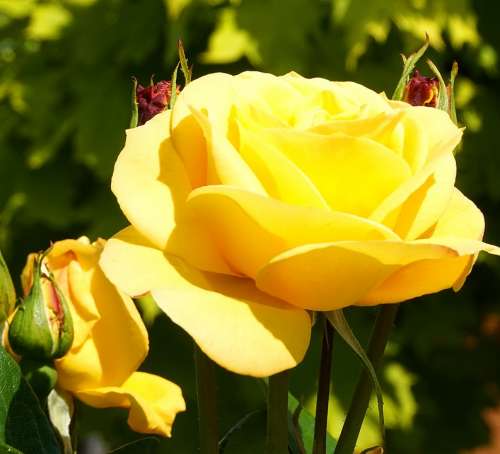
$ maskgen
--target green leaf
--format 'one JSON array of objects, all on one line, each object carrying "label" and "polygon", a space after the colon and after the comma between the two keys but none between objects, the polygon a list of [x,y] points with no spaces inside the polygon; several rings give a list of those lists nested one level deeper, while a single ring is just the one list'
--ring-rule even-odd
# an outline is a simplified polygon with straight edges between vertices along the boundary
[{"label": "green leaf", "polygon": [[20,368],[3,347],[0,347],[0,401],[0,451],[16,453],[8,447],[14,447],[25,454],[62,454],[54,432],[37,399],[30,387],[22,378]]},{"label": "green leaf", "polygon": [[[288,397],[289,419],[289,447],[293,454],[307,454],[312,452],[314,433],[315,418],[305,409],[293,395],[289,393]],[[327,452],[333,452],[336,446],[336,441],[331,435],[327,433]]]},{"label": "green leaf", "polygon": [[438,79],[439,83],[438,98],[436,108],[449,112],[449,102],[446,85],[439,70],[431,60],[427,60],[427,64]]},{"label": "green leaf", "polygon": [[379,418],[379,423],[382,440],[385,440],[385,428],[383,406],[383,399],[382,390],[375,370],[365,351],[351,329],[342,310],[337,310],[326,313],[327,318],[346,343],[351,347],[361,360],[369,373],[374,386],[377,398]]},{"label": "green leaf", "polygon": [[429,45],[429,38],[426,34],[426,39],[424,43],[416,52],[407,57],[402,54],[404,66],[402,74],[400,79],[392,96],[392,100],[402,100],[404,95],[404,91],[407,84],[415,66],[427,49]]}]

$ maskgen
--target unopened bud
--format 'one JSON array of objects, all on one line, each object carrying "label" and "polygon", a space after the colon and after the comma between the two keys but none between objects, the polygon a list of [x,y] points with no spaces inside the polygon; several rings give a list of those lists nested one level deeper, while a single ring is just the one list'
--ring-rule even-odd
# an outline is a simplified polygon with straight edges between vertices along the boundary
[{"label": "unopened bud", "polygon": [[67,301],[44,262],[44,254],[39,254],[34,257],[32,271],[31,288],[15,313],[8,330],[8,338],[10,346],[15,353],[26,359],[43,360],[51,360],[64,356],[71,347],[73,340],[73,324]]},{"label": "unopened bud", "polygon": [[0,251],[0,333],[1,331],[1,327],[3,323],[14,309],[15,303],[15,292],[11,277],[7,266]]},{"label": "unopened bud", "polygon": [[138,83],[136,90],[136,100],[138,108],[138,126],[142,125],[155,116],[163,111],[168,107],[172,94],[172,85],[170,81],[162,81],[147,87],[144,87]]},{"label": "unopened bud", "polygon": [[439,93],[439,80],[435,77],[430,77],[422,76],[418,70],[415,70],[412,76],[409,80],[405,88],[403,100],[414,106],[421,106],[436,107]]}]

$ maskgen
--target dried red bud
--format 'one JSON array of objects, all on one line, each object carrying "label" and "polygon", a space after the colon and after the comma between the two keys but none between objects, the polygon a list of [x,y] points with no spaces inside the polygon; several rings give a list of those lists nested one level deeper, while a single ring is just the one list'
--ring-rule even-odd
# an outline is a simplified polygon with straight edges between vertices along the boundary
[{"label": "dried red bud", "polygon": [[436,107],[439,93],[439,82],[437,78],[431,77],[421,76],[418,70],[415,70],[413,74],[405,88],[403,100],[414,106],[421,106]]},{"label": "dried red bud", "polygon": [[138,107],[138,126],[142,125],[155,116],[165,110],[168,106],[172,94],[170,81],[161,81],[148,87],[143,87],[141,84],[137,85],[136,94],[136,99]]}]

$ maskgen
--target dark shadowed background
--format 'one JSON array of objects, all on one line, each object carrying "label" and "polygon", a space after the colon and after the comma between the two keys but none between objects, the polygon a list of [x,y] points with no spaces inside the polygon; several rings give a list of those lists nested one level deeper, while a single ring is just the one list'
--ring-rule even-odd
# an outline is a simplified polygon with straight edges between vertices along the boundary
[{"label": "dark shadowed background", "polygon": [[[486,213],[486,241],[500,244],[500,83],[498,56],[500,49],[500,3],[491,1],[441,0],[226,0],[0,0],[0,246],[14,274],[18,275],[28,252],[48,247],[50,241],[84,234],[92,238],[109,236],[126,224],[108,187],[114,161],[122,145],[129,118],[131,79],[133,74],[145,85],[153,73],[157,79],[169,79],[177,60],[176,40],[182,37],[196,77],[215,71],[237,73],[248,68],[280,74],[293,70],[305,76],[319,76],[335,80],[353,80],[390,95],[401,73],[400,52],[408,53],[420,46],[427,31],[433,44],[429,55],[445,74],[455,59],[461,65],[456,92],[460,123],[466,127],[464,145],[458,155],[459,174],[457,185]],[[389,452],[407,454],[500,453],[500,260],[486,256],[480,260],[463,290],[456,296],[451,291],[409,302],[401,309],[381,376],[385,388]],[[149,317],[152,349],[143,369],[162,373],[183,387],[189,411],[178,416],[172,439],[154,443],[152,452],[196,453],[196,407],[194,399],[192,345],[187,335],[163,316]],[[256,380],[219,371],[219,396],[223,431],[246,414],[264,407],[264,385]],[[81,437],[95,436],[112,449],[140,437],[127,429],[126,412],[119,410],[94,410],[82,405],[78,410]],[[338,340],[335,345],[333,398],[329,426],[334,435],[339,428],[360,367],[352,353]],[[292,392],[310,410],[314,409],[315,377],[319,351],[317,332],[306,360],[292,375]],[[261,453],[262,417],[256,417],[232,440],[226,453]],[[361,340],[366,340],[374,313],[371,309],[350,309],[347,314]],[[372,404],[360,446],[367,447],[377,442],[376,406]],[[145,446],[138,445],[129,452],[145,452]],[[424,62],[419,69],[428,73]]]}]

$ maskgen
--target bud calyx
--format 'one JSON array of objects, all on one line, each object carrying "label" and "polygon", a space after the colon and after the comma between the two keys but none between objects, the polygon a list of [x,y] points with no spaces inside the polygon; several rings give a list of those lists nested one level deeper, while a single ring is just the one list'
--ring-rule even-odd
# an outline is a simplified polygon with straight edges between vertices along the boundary
[{"label": "bud calyx", "polygon": [[34,260],[32,271],[32,285],[27,295],[17,309],[10,324],[8,334],[9,343],[13,351],[24,358],[40,360],[49,360],[59,358],[65,355],[72,345],[73,339],[73,326],[68,304],[65,297],[59,288],[52,275],[44,263],[45,254],[38,254]]}]

